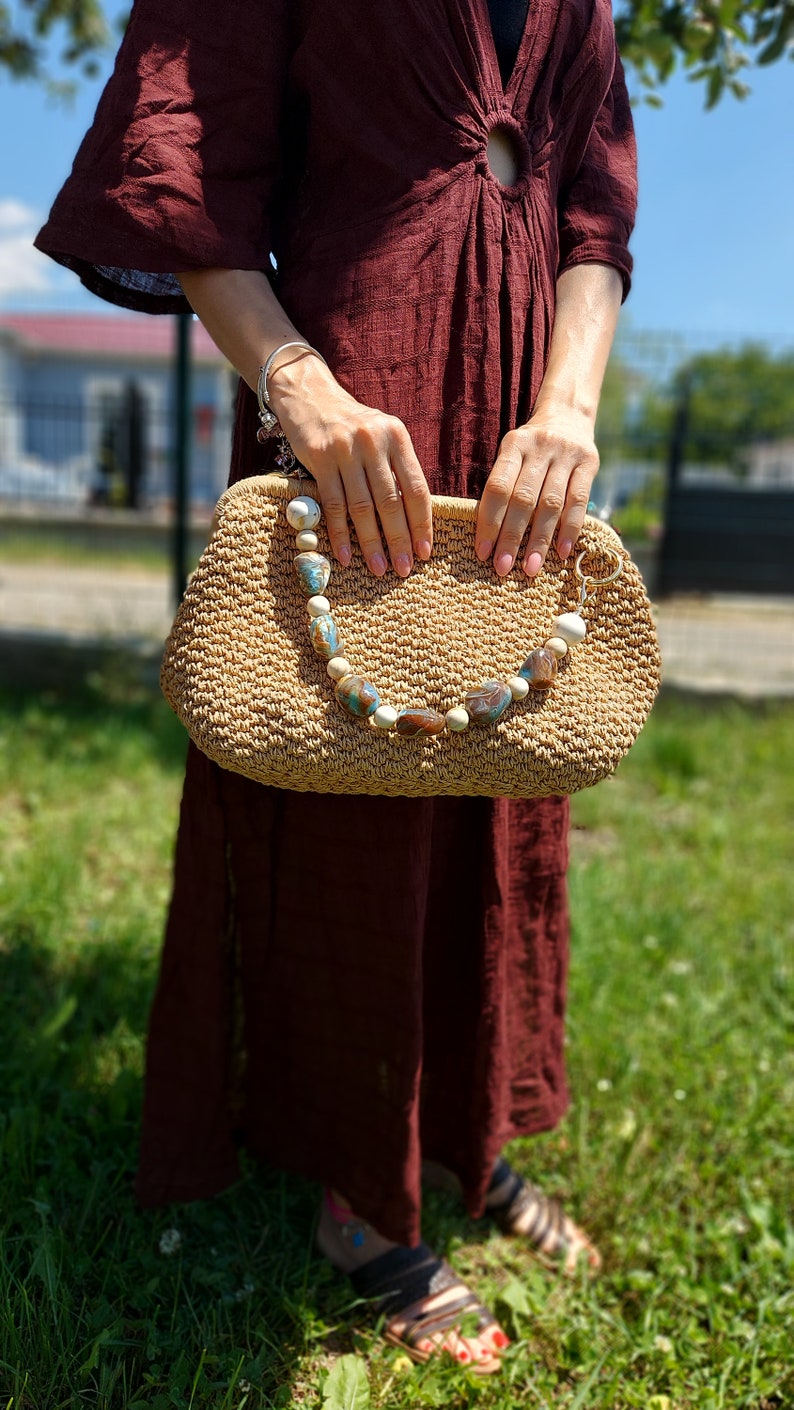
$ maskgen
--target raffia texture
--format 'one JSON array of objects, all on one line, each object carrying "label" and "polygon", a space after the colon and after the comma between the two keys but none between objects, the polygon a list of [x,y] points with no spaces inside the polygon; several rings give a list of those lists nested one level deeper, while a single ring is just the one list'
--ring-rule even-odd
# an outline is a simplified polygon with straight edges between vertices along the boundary
[{"label": "raffia texture", "polygon": [[[552,551],[540,576],[531,581],[517,568],[503,581],[474,552],[475,501],[433,497],[434,549],[430,563],[416,565],[408,580],[373,578],[356,549],[350,567],[333,566],[327,593],[353,671],[373,682],[383,702],[401,709],[427,706],[442,712],[462,703],[466,689],[516,674],[529,652],[549,639],[557,614],[578,609],[580,584],[572,568],[576,553],[587,549],[584,571],[595,577],[608,577],[616,548],[624,558],[624,571],[583,609],[588,635],[563,658],[553,687],[514,704],[490,727],[409,740],[348,716],[334,697],[334,684],[309,642],[307,602],[294,570],[295,534],[284,516],[287,500],[313,488],[275,475],[243,479],[219,500],[217,525],[187,589],[165,648],[161,679],[164,693],[199,748],[220,765],[264,783],[301,791],[418,796],[439,794],[526,797],[573,793],[610,775],[637,737],[659,688],[660,658],[650,605],[638,571],[611,528],[589,517],[572,556],[564,566]],[[316,528],[322,552],[332,557],[323,522]]]}]

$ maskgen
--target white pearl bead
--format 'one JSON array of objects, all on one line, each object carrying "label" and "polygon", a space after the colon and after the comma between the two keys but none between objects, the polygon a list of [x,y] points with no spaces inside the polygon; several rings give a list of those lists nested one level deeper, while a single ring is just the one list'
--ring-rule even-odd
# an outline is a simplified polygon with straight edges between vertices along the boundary
[{"label": "white pearl bead", "polygon": [[372,720],[377,727],[384,730],[390,730],[394,728],[398,717],[398,711],[392,707],[387,705],[380,705],[374,712],[372,716]]},{"label": "white pearl bead", "polygon": [[331,612],[331,605],[329,599],[322,595],[314,595],[308,599],[306,605],[309,616],[313,618]]},{"label": "white pearl bead", "polygon": [[462,732],[468,727],[469,721],[469,713],[462,707],[455,707],[446,712],[445,718],[448,729],[454,732]]},{"label": "white pearl bead", "polygon": [[507,679],[505,683],[510,690],[514,700],[521,700],[525,698],[529,691],[529,684],[527,680],[520,676],[516,676]]},{"label": "white pearl bead", "polygon": [[586,632],[586,625],[582,617],[577,613],[565,613],[555,619],[553,630],[553,634],[561,638],[570,645],[577,644],[584,639]]},{"label": "white pearl bead", "polygon": [[333,657],[327,664],[327,672],[330,677],[337,682],[343,679],[347,676],[353,674],[352,668],[349,662],[343,657]]},{"label": "white pearl bead", "polygon": [[319,546],[319,540],[317,535],[313,532],[309,530],[304,530],[297,533],[296,538],[296,547],[300,552],[309,551],[316,551]]},{"label": "white pearl bead", "polygon": [[293,500],[288,503],[286,510],[286,516],[289,523],[295,530],[301,531],[314,529],[321,519],[321,510],[316,501],[309,497],[305,496]]},{"label": "white pearl bead", "polygon": [[554,636],[545,642],[545,647],[553,653],[558,658],[562,658],[567,654],[568,648],[568,644],[561,636]]}]

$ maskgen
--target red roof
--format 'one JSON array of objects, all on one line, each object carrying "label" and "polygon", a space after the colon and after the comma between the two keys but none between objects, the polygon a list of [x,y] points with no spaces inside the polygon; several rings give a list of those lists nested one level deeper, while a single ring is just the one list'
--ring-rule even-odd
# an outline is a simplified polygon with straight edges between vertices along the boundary
[{"label": "red roof", "polygon": [[[11,332],[24,348],[38,352],[65,352],[84,356],[98,354],[164,360],[170,360],[175,353],[176,341],[176,321],[174,317],[139,314],[108,315],[57,313],[0,313],[0,332]],[[223,362],[223,357],[202,325],[195,319],[192,325],[192,346],[194,358],[202,362]]]}]

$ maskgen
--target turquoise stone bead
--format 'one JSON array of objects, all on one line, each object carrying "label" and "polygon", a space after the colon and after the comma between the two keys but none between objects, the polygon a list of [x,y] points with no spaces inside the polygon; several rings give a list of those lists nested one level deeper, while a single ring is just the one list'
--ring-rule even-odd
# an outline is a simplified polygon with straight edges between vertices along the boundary
[{"label": "turquoise stone bead", "polygon": [[380,697],[374,687],[361,676],[350,675],[346,677],[336,686],[335,693],[336,698],[347,712],[357,718],[366,718],[372,715],[380,704]]},{"label": "turquoise stone bead", "polygon": [[546,647],[533,650],[520,668],[519,675],[525,679],[533,690],[543,691],[551,687],[557,673],[557,659],[553,651]]},{"label": "turquoise stone bead", "polygon": [[312,619],[309,630],[311,643],[315,652],[326,661],[343,654],[344,650],[335,621],[329,613],[323,613]]},{"label": "turquoise stone bead", "polygon": [[320,553],[309,551],[297,555],[294,560],[294,565],[304,591],[307,597],[323,594],[331,575],[331,565],[328,559]]},{"label": "turquoise stone bead", "polygon": [[432,709],[424,708],[402,710],[397,718],[396,727],[397,733],[403,737],[413,738],[419,735],[433,736],[442,732],[445,727],[445,717]]},{"label": "turquoise stone bead", "polygon": [[467,692],[464,697],[464,705],[469,715],[471,724],[479,726],[488,726],[498,720],[513,698],[510,688],[504,683],[499,681],[487,681],[481,686]]}]

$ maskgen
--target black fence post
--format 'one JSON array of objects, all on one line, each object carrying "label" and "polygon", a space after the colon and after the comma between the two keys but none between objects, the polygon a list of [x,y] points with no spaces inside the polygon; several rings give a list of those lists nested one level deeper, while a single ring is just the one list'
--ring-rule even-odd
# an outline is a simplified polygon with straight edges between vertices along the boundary
[{"label": "black fence post", "polygon": [[188,512],[189,506],[189,462],[191,421],[190,414],[191,395],[190,338],[192,314],[177,314],[177,345],[175,391],[174,519],[173,562],[173,585],[176,607],[182,599],[187,580]]},{"label": "black fence post", "polygon": [[675,549],[676,522],[676,496],[684,461],[687,437],[689,429],[691,390],[691,374],[685,371],[678,379],[677,397],[668,451],[663,528],[656,579],[656,594],[662,598],[673,589],[675,576],[672,560]]}]

